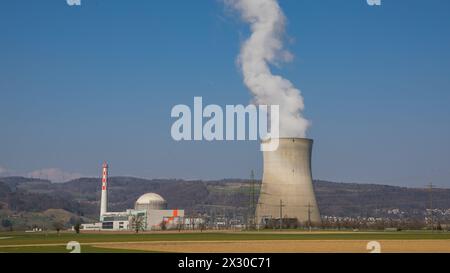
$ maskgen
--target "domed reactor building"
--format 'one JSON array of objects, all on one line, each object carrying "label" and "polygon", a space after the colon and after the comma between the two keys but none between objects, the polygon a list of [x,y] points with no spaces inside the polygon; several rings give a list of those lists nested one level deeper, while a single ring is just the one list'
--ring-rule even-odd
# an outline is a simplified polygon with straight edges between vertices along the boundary
[{"label": "domed reactor building", "polygon": [[155,193],[147,193],[138,198],[138,199],[135,204],[135,209],[138,210],[163,210],[167,209],[167,203],[164,199],[164,198],[159,195]]},{"label": "domed reactor building", "polygon": [[82,224],[82,230],[108,230],[112,231],[131,230],[155,230],[165,228],[172,228],[184,224],[184,210],[174,209],[171,210],[167,208],[167,202],[163,197],[155,193],[146,193],[139,197],[135,203],[134,209],[128,209],[123,212],[108,212],[108,164],[104,162],[102,171],[100,211],[100,222],[92,224]]}]

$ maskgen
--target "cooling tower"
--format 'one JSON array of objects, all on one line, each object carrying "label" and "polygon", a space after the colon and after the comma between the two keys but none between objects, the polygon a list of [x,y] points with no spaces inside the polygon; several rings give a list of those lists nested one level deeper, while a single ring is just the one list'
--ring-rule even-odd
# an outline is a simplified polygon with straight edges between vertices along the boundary
[{"label": "cooling tower", "polygon": [[275,151],[267,151],[263,152],[264,162],[264,169],[260,195],[256,210],[256,218],[259,226],[267,219],[280,219],[280,211],[283,218],[297,218],[298,222],[307,223],[309,219],[313,223],[320,223],[321,219],[314,192],[312,181],[311,160],[313,140],[301,138],[279,138],[279,148]]}]

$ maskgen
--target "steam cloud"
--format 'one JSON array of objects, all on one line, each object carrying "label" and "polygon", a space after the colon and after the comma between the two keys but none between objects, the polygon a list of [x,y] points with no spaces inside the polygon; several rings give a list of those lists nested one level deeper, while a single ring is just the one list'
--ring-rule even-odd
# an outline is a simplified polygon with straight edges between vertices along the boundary
[{"label": "steam cloud", "polygon": [[242,70],[245,84],[250,90],[254,96],[254,100],[255,104],[280,105],[280,137],[305,137],[309,122],[301,115],[304,108],[304,102],[300,91],[288,80],[280,76],[271,74],[270,64],[276,65],[282,62],[290,61],[294,58],[290,53],[283,48],[283,38],[285,30],[285,23],[286,19],[277,1],[278,0],[225,0],[226,4],[240,12],[243,20],[250,24],[251,31],[251,35],[247,41],[242,46],[240,55],[238,60]]}]

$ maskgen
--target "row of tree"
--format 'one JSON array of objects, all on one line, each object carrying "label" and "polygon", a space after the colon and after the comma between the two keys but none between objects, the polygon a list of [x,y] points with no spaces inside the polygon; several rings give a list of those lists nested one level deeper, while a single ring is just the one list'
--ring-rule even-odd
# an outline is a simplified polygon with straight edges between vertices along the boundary
[{"label": "row of tree", "polygon": [[448,224],[444,224],[438,221],[431,225],[424,220],[414,219],[382,219],[373,221],[369,221],[364,219],[355,219],[335,220],[323,219],[321,223],[309,223],[308,221],[302,222],[297,221],[294,217],[293,219],[289,218],[290,219],[283,219],[281,222],[280,219],[269,219],[262,227],[265,229],[279,229],[280,227],[284,229],[308,229],[310,228],[328,230],[371,230],[383,230],[387,229],[408,230],[413,230],[428,229],[441,230],[450,228]]}]

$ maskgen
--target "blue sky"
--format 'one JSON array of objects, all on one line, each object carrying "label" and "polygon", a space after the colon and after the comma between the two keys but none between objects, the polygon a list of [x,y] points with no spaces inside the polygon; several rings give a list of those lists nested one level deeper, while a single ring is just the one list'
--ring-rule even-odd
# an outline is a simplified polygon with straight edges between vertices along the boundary
[{"label": "blue sky", "polygon": [[[62,0],[35,1],[3,0],[0,12],[0,172],[26,174],[36,170],[56,168],[68,173],[98,176],[103,159],[110,162],[112,175],[128,175],[151,178],[161,177],[214,179],[231,177],[248,178],[251,168],[261,177],[262,158],[257,142],[174,142],[170,136],[171,108],[178,103],[192,105],[194,96],[202,96],[205,104],[247,104],[251,98],[236,64],[241,44],[248,36],[247,26],[219,0],[169,1],[82,0],[82,7],[70,7]],[[288,78],[302,91],[306,105],[305,116],[313,122],[307,136],[314,139],[313,172],[315,178],[336,181],[378,183],[409,186],[423,186],[430,182],[443,187],[450,187],[450,30],[450,0],[382,0],[382,7],[370,7],[362,0],[279,0],[288,20],[286,45],[295,56],[293,62],[274,68],[274,72]]]}]

